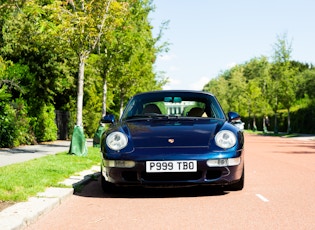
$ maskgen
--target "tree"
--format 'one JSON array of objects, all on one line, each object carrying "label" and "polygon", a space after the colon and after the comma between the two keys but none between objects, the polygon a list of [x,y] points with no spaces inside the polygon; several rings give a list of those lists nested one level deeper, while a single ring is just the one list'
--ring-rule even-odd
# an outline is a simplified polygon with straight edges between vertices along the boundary
[{"label": "tree", "polygon": [[68,41],[71,49],[77,54],[78,60],[78,73],[77,102],[77,117],[76,126],[83,126],[82,120],[84,85],[84,77],[85,63],[90,54],[96,47],[100,41],[101,36],[105,33],[106,18],[108,17],[110,6],[113,0],[102,1],[104,0],[99,0],[97,1],[67,1],[67,5],[60,1],[56,1],[50,7],[54,14],[53,15],[55,20],[60,23],[58,26],[58,37],[65,42]]},{"label": "tree", "polygon": [[[120,1],[116,0],[100,1],[76,1],[32,0],[28,1],[18,0],[16,1],[5,1],[0,5],[1,45],[0,49],[5,59],[11,60],[15,67],[11,69],[13,74],[27,68],[29,73],[18,79],[19,86],[24,89],[22,97],[27,101],[29,112],[38,111],[47,105],[53,103],[56,109],[63,109],[72,110],[73,98],[77,97],[76,124],[87,125],[93,123],[93,116],[88,116],[83,120],[83,111],[87,116],[92,114],[84,111],[83,105],[93,106],[93,108],[99,108],[97,97],[99,97],[99,74],[103,79],[102,90],[104,96],[102,114],[105,114],[107,109],[114,111],[118,99],[121,108],[130,95],[146,90],[161,88],[165,81],[156,77],[153,69],[156,53],[162,50],[162,46],[154,47],[161,37],[160,33],[157,38],[152,38],[151,27],[148,18],[148,14],[153,8],[150,0],[140,1],[128,0]],[[93,63],[94,70],[88,72],[91,77],[88,81],[89,86],[96,86],[84,89],[85,93],[81,93],[84,81],[85,63]],[[21,97],[16,89],[13,97]],[[85,100],[81,99],[86,92],[89,97]],[[125,93],[118,94],[120,85]],[[77,91],[72,85],[78,84]],[[93,60],[88,60],[93,53]],[[122,94],[122,101],[117,97]]]},{"label": "tree", "polygon": [[273,83],[272,81],[274,95],[273,108],[276,115],[275,118],[275,133],[279,132],[278,131],[277,124],[277,112],[279,104],[280,103],[287,109],[288,113],[288,117],[287,121],[288,127],[287,132],[289,133],[291,132],[290,121],[290,109],[295,101],[296,97],[296,86],[297,84],[296,79],[297,69],[292,66],[290,61],[292,49],[291,50],[291,45],[286,38],[286,33],[282,37],[278,37],[277,43],[275,44],[274,49],[272,73]]},{"label": "tree", "polygon": [[269,71],[270,65],[266,57],[263,56],[259,58],[253,58],[248,62],[244,64],[244,76],[247,82],[247,89],[245,93],[246,97],[248,101],[248,115],[250,118],[253,114],[253,129],[256,130],[256,116],[258,115],[267,116],[270,112],[270,107],[267,102],[266,86],[269,81]]},{"label": "tree", "polygon": [[[114,102],[115,110],[119,111],[119,115],[120,115],[127,100],[134,94],[139,92],[157,89],[161,89],[161,86],[165,83],[164,79],[158,80],[153,70],[153,64],[156,58],[156,54],[161,50],[160,47],[156,48],[155,46],[159,38],[153,38],[151,29],[152,29],[148,19],[149,12],[153,9],[150,1],[128,1],[125,8],[126,10],[122,21],[116,28],[105,35],[106,56],[104,55],[107,65],[106,77],[110,80],[108,81],[104,80],[104,89],[107,89],[105,83],[110,83],[114,88],[112,89],[115,95]],[[118,19],[121,15],[116,16]]]},{"label": "tree", "polygon": [[[69,41],[69,47],[76,53],[78,60],[77,96],[76,124],[74,132],[75,135],[72,136],[72,143],[77,142],[83,144],[82,148],[86,150],[83,126],[83,105],[84,81],[85,63],[90,55],[100,43],[102,35],[106,32],[106,24],[111,5],[115,5],[115,0],[77,1],[72,0],[67,2],[61,1],[56,1],[47,7],[53,12],[51,14],[56,26],[56,34],[61,41],[65,44]],[[71,144],[70,151],[76,154],[74,149]],[[82,141],[75,141],[76,137],[78,140],[82,139]],[[83,150],[80,147],[78,151]],[[76,153],[80,155],[83,153]]]}]

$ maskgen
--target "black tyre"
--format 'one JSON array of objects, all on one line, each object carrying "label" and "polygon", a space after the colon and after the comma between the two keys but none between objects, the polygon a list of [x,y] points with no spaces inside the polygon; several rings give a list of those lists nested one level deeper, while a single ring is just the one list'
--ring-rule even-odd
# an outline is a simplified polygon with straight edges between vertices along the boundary
[{"label": "black tyre", "polygon": [[106,193],[111,193],[115,192],[116,188],[116,186],[112,183],[106,181],[102,173],[101,174],[101,184],[102,190]]},{"label": "black tyre", "polygon": [[244,175],[245,177],[244,167],[243,170],[242,175],[239,181],[235,183],[229,185],[225,187],[225,190],[230,191],[239,191],[243,189],[244,187]]}]

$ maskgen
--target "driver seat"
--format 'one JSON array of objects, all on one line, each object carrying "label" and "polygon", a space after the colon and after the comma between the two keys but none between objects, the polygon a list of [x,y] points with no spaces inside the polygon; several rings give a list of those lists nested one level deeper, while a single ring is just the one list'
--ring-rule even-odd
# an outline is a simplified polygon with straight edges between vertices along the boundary
[{"label": "driver seat", "polygon": [[157,114],[161,114],[161,112],[159,108],[156,104],[150,104],[146,105],[142,112],[144,114],[153,113]]}]

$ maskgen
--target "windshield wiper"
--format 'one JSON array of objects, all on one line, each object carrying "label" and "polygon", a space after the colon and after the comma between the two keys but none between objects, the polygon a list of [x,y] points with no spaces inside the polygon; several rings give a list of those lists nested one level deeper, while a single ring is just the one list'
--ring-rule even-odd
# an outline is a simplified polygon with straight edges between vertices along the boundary
[{"label": "windshield wiper", "polygon": [[154,113],[146,113],[144,114],[138,114],[131,116],[130,116],[126,118],[127,120],[132,119],[140,119],[155,118],[162,118],[166,117],[165,115]]}]

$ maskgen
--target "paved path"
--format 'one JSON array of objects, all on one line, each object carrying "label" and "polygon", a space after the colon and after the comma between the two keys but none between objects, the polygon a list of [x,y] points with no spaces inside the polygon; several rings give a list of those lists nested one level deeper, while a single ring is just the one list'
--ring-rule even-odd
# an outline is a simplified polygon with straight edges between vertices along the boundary
[{"label": "paved path", "polygon": [[[14,148],[10,149],[11,148],[6,148],[0,149],[0,167],[11,164],[18,163],[41,157],[58,153],[63,152],[68,152],[70,147],[70,141],[69,141],[57,140],[59,141],[49,142],[44,144],[34,145],[27,145]],[[87,139],[87,146],[92,146],[92,139]]]}]

